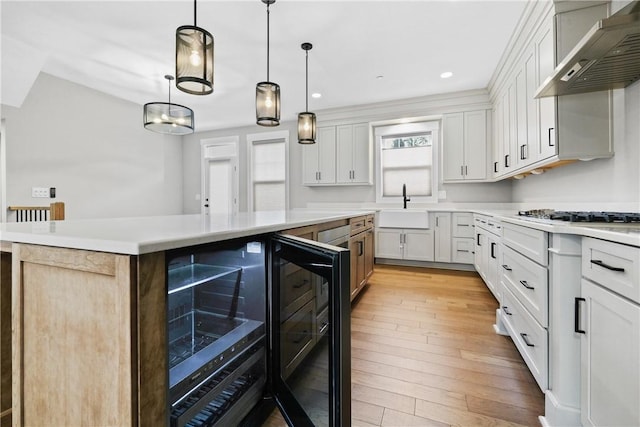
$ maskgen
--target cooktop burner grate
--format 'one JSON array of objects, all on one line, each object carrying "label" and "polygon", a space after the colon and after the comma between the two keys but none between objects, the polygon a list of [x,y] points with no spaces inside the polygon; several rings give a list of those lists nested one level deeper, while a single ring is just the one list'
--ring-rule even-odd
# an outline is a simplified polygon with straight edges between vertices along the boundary
[{"label": "cooktop burner grate", "polygon": [[519,211],[520,216],[540,218],[573,222],[589,222],[612,223],[640,223],[640,213],[628,212],[585,211],[556,211],[548,209],[535,209],[537,210]]}]

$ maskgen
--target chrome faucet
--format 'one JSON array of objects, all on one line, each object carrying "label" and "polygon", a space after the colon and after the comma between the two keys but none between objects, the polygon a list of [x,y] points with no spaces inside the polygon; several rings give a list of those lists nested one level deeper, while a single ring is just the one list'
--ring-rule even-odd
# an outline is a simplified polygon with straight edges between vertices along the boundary
[{"label": "chrome faucet", "polygon": [[407,202],[411,200],[411,199],[407,197],[406,192],[406,184],[403,184],[403,190],[402,188],[403,198],[403,209],[406,209],[407,207]]}]

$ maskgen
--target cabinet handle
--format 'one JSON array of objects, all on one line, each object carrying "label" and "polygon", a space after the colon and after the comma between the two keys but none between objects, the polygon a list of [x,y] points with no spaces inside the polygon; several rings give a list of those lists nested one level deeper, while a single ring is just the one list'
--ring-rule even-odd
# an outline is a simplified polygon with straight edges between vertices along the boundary
[{"label": "cabinet handle", "polygon": [[440,226],[439,225],[439,217],[436,217],[436,227]]},{"label": "cabinet handle", "polygon": [[525,143],[524,145],[521,145],[520,150],[520,158],[521,160],[525,160],[527,157],[525,155],[525,148],[527,147]]},{"label": "cabinet handle", "polygon": [[554,130],[553,126],[552,128],[548,128],[548,145],[552,147],[555,146],[555,143],[552,143],[552,139],[551,134]]},{"label": "cabinet handle", "polygon": [[520,333],[520,335],[527,346],[531,347],[535,347],[535,345],[529,342],[528,337],[529,336],[525,333]]},{"label": "cabinet handle", "polygon": [[508,307],[507,306],[503,306],[502,308],[504,313],[510,316],[512,315],[512,313],[508,311]]},{"label": "cabinet handle", "polygon": [[294,289],[298,289],[309,283],[310,282],[306,279],[304,279],[301,283],[294,285],[293,286]]},{"label": "cabinet handle", "polygon": [[465,166],[461,165],[461,174],[463,177],[464,173],[464,167]]},{"label": "cabinet handle", "polygon": [[326,321],[324,322],[323,322],[319,331],[320,336],[321,335],[324,334],[327,329],[329,325],[330,324]]},{"label": "cabinet handle", "polygon": [[497,173],[498,171],[498,162],[494,162],[494,173]]},{"label": "cabinet handle", "polygon": [[466,175],[464,176],[468,175],[468,167],[466,164],[464,167],[465,173],[464,175]]},{"label": "cabinet handle", "polygon": [[504,164],[505,168],[506,168],[510,167],[509,162],[509,156],[511,155],[507,155],[503,156],[505,157],[505,162],[504,160],[505,166]]},{"label": "cabinet handle", "polygon": [[512,271],[512,267],[511,269],[508,265],[502,265],[503,269],[505,269],[507,271]]},{"label": "cabinet handle", "polygon": [[481,246],[480,241],[480,235],[481,234],[477,233],[477,237],[476,242],[477,246]]},{"label": "cabinet handle", "polygon": [[293,342],[291,343],[297,344],[301,343],[305,338],[308,334],[308,332],[309,331],[305,330],[300,334],[302,335],[299,339],[291,341]]},{"label": "cabinet handle", "polygon": [[590,260],[591,263],[609,270],[619,272],[624,272],[625,270],[624,268],[611,266],[605,263],[601,260]]},{"label": "cabinet handle", "polygon": [[318,173],[319,180],[323,179],[321,177],[321,171],[319,172]]},{"label": "cabinet handle", "polygon": [[491,258],[496,259],[495,253],[494,249],[495,251],[496,244],[495,242],[491,242]]},{"label": "cabinet handle", "polygon": [[585,330],[580,329],[580,301],[586,301],[585,298],[577,297],[575,297],[574,308],[574,332],[583,334],[587,334]]},{"label": "cabinet handle", "polygon": [[359,247],[359,252],[358,256],[363,256],[364,252],[364,246],[363,241],[358,241]]},{"label": "cabinet handle", "polygon": [[468,224],[457,224],[458,227],[467,227],[471,225]]},{"label": "cabinet handle", "polygon": [[463,252],[467,253],[470,251],[468,250],[463,250],[457,249],[457,252]]},{"label": "cabinet handle", "polygon": [[523,280],[520,280],[520,282],[526,289],[533,290],[536,288],[531,286],[530,286],[527,281]]}]

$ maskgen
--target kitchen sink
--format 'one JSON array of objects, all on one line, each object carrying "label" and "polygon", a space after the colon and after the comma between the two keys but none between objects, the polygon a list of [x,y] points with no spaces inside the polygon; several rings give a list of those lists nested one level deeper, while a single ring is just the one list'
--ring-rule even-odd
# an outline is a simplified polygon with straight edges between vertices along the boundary
[{"label": "kitchen sink", "polygon": [[385,209],[378,212],[378,227],[395,228],[429,229],[429,216],[428,211],[424,210],[408,209]]}]

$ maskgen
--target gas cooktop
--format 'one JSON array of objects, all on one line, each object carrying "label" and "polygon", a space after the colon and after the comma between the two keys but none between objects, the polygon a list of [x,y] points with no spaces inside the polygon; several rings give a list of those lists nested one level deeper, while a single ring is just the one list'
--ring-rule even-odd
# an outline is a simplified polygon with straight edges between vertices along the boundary
[{"label": "gas cooktop", "polygon": [[632,224],[630,223],[640,224],[640,213],[632,212],[618,212],[596,211],[557,211],[550,209],[533,209],[535,210],[519,211],[518,216],[542,219],[565,221],[575,223],[603,223],[610,224],[614,223],[625,224]]}]

